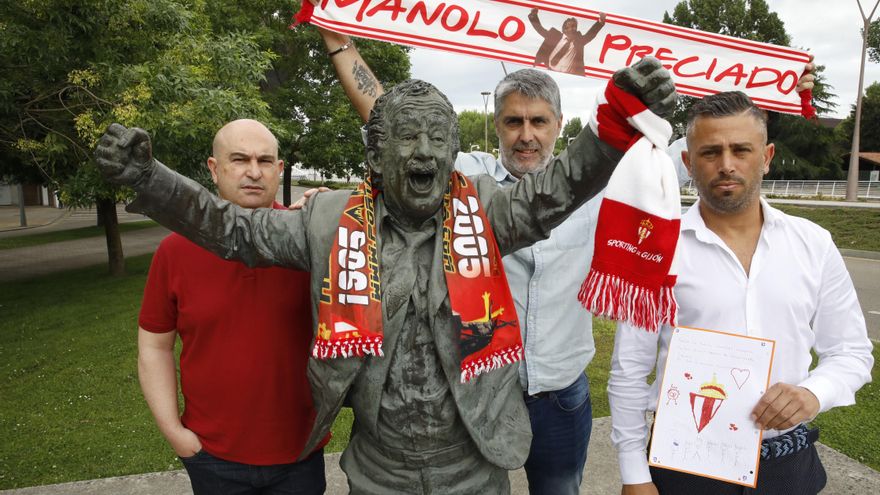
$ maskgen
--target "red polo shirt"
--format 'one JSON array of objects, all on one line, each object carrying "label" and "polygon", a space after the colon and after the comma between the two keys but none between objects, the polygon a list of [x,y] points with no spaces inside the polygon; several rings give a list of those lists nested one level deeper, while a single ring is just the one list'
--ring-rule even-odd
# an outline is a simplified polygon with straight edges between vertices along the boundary
[{"label": "red polo shirt", "polygon": [[185,406],[182,423],[197,434],[205,450],[216,457],[245,464],[268,465],[294,462],[302,450],[313,425],[315,414],[306,372],[312,326],[308,273],[275,267],[250,269],[238,262],[223,260],[174,233],[163,240],[153,257],[138,324],[147,331],[159,333],[177,330],[181,340],[180,377]]}]

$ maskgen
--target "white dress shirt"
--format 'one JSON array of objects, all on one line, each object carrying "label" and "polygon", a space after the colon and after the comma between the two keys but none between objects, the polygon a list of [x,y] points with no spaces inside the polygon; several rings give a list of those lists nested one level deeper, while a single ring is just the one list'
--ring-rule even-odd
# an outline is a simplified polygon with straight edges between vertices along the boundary
[{"label": "white dress shirt", "polygon": [[[710,329],[776,340],[776,347],[770,380],[771,384],[781,382],[805,387],[818,398],[821,413],[833,407],[854,404],[856,391],[871,379],[872,347],[853,285],[840,254],[826,230],[807,220],[791,216],[773,208],[761,199],[764,222],[748,275],[730,248],[713,232],[707,228],[699,212],[699,201],[682,218],[678,257],[679,273],[675,293],[679,306],[678,325]],[[672,327],[665,326],[657,333],[652,333],[620,323],[616,334],[608,392],[612,416],[612,441],[618,450],[622,483],[637,484],[651,481],[646,455],[649,431],[645,415],[656,408]],[[810,372],[812,348],[819,356],[818,366]],[[645,381],[656,365],[657,379],[650,385]],[[771,438],[782,432],[766,430],[763,438]]]},{"label": "white dress shirt", "polygon": [[[503,262],[520,323],[525,359],[520,366],[520,379],[523,390],[532,395],[543,392],[560,390],[572,384],[583,372],[595,353],[592,331],[592,316],[577,299],[578,291],[589,270],[594,247],[594,236],[602,194],[600,193],[578,209],[561,224],[552,230],[550,238],[503,257]],[[459,153],[454,167],[466,175],[489,174],[501,185],[512,185],[517,181],[494,155],[481,152]]]}]

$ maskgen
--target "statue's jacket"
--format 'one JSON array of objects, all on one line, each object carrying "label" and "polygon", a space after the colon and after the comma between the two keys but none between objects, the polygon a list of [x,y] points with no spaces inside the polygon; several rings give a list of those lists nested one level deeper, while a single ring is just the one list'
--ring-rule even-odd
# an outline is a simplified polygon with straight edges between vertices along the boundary
[{"label": "statue's jacket", "polygon": [[[132,212],[143,213],[223,258],[241,260],[249,266],[279,265],[311,272],[312,319],[317,322],[317,307],[339,221],[351,191],[332,191],[313,196],[302,210],[245,209],[220,199],[193,181],[156,162],[153,171],[137,188],[138,198],[126,208]],[[586,128],[544,171],[527,175],[514,186],[501,188],[491,176],[472,177],[503,256],[543,239],[574,210],[604,188],[621,155]],[[436,349],[462,421],[481,454],[490,462],[506,469],[521,468],[527,457],[531,439],[530,425],[515,364],[477,376],[467,383],[460,383],[458,335],[453,333],[449,300],[441,259],[433,259],[428,296]],[[301,457],[305,457],[327,434],[347,395],[359,426],[376,439],[380,400],[388,367],[369,365],[370,360],[390,359],[404,318],[389,318],[383,310],[385,357],[310,359],[308,373],[316,409],[315,425]],[[572,287],[572,298],[580,288]],[[587,260],[570,260],[581,264]]]}]

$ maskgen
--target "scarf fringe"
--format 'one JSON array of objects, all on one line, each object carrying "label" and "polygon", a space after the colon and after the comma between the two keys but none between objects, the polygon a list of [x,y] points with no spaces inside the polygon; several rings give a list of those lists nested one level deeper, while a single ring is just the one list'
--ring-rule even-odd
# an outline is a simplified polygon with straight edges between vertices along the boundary
[{"label": "scarf fringe", "polygon": [[639,285],[615,275],[592,270],[579,290],[578,299],[586,309],[598,317],[627,322],[651,332],[657,332],[660,325],[674,319],[676,306],[672,288],[663,287],[659,292]]},{"label": "scarf fringe", "polygon": [[678,307],[673,288],[672,286],[664,286],[660,288],[659,301],[660,324],[665,324],[673,327],[677,327],[677,311]]},{"label": "scarf fringe", "polygon": [[342,341],[336,341],[320,340],[316,342],[312,352],[312,356],[317,359],[360,357],[367,355],[383,357],[382,338],[356,338]]},{"label": "scarf fringe", "polygon": [[489,355],[482,357],[463,366],[461,373],[461,383],[464,383],[483,373],[498,369],[506,365],[514,363],[523,360],[523,348],[521,343],[509,348],[498,350]]}]

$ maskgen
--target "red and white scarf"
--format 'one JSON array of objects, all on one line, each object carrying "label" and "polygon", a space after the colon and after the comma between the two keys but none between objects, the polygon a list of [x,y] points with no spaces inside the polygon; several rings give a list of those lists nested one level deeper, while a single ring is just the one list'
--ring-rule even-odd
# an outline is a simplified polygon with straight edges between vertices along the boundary
[{"label": "red and white scarf", "polygon": [[598,316],[627,322],[650,331],[656,331],[661,324],[675,325],[677,308],[673,292],[676,276],[674,263],[680,225],[680,195],[675,167],[665,151],[671,134],[671,124],[653,113],[637,98],[609,82],[604,93],[600,95],[589,124],[599,138],[625,153],[609,180],[600,209],[595,238],[595,248],[590,271],[579,292],[579,299],[588,310]]},{"label": "red and white scarf", "polygon": [[[517,315],[493,232],[473,185],[463,174],[454,171],[443,204],[443,268],[449,293],[453,329],[459,336],[459,353],[461,361],[461,379],[463,383],[476,376],[522,359],[522,343]],[[318,314],[318,327],[313,356],[320,359],[369,355],[382,356],[383,328],[381,302],[382,296],[376,238],[374,201],[378,194],[368,178],[349,199],[341,217],[330,255],[328,277],[324,279]]]}]

